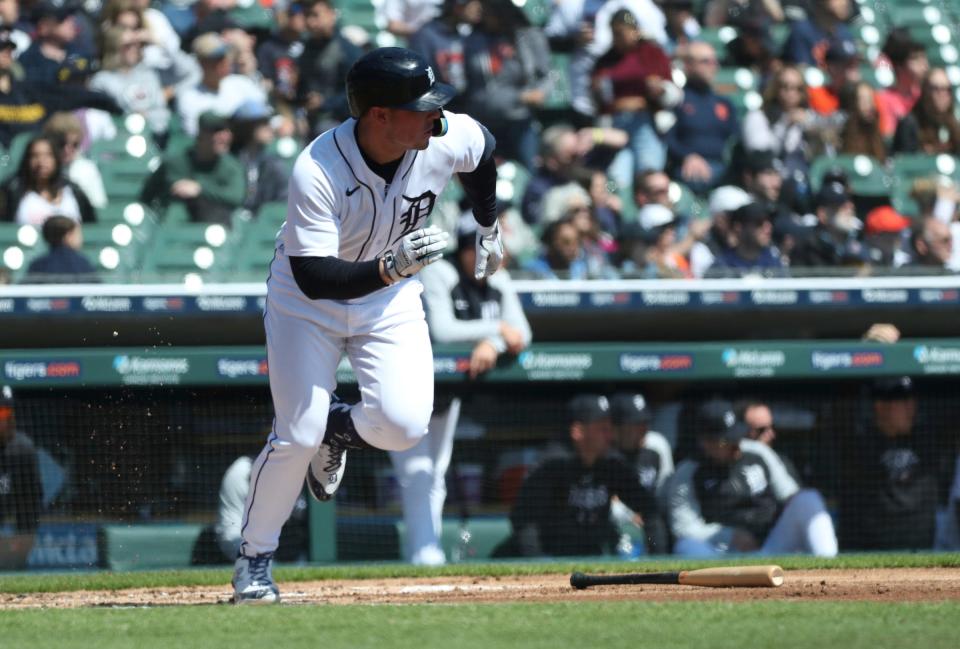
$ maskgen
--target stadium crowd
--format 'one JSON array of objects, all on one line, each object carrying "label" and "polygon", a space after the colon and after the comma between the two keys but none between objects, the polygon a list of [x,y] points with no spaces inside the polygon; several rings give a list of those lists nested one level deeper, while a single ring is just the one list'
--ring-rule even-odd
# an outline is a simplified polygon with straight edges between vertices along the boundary
[{"label": "stadium crowd", "polygon": [[[349,116],[344,91],[345,72],[366,49],[403,43],[427,56],[439,78],[459,90],[449,110],[469,112],[497,136],[501,168],[502,222],[512,266],[518,276],[550,278],[691,278],[711,276],[909,273],[932,274],[960,271],[957,171],[960,131],[955,105],[959,75],[953,43],[956,8],[947,3],[933,15],[911,2],[886,3],[883,10],[850,0],[590,0],[563,2],[496,0],[277,0],[267,1],[41,0],[0,4],[0,144],[5,148],[0,220],[39,227],[54,214],[86,224],[116,213],[118,185],[101,173],[104,144],[125,137],[129,116],[138,116],[152,159],[136,195],[162,226],[174,207],[189,221],[234,225],[238,211],[255,220],[266,206],[284,202],[290,157],[314,136]],[[448,224],[456,222],[456,196],[445,196]],[[46,265],[44,271],[70,273],[72,266]]]}]

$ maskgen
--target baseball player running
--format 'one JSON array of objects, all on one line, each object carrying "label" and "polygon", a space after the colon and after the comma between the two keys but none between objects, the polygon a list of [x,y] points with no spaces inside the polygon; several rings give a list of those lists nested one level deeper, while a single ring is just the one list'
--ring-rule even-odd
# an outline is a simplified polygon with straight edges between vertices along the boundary
[{"label": "baseball player running", "polygon": [[[456,94],[452,87],[435,81],[434,72],[419,54],[403,48],[380,48],[361,57],[349,71],[346,84],[351,118],[319,136],[298,156],[290,180],[287,219],[280,231],[270,272],[264,320],[275,421],[266,444],[253,466],[233,581],[235,603],[264,603],[280,601],[270,568],[280,531],[298,497],[306,472],[309,491],[321,501],[332,498],[342,479],[347,450],[370,448],[399,451],[414,446],[426,432],[433,401],[432,352],[420,296],[422,286],[414,277],[421,268],[440,259],[447,244],[447,234],[425,223],[446,183],[458,173],[477,220],[475,275],[489,276],[501,265],[503,250],[496,218],[494,140],[487,130],[469,116],[443,112],[442,107]],[[342,354],[348,355],[360,388],[361,402],[350,406],[334,397],[335,372]]]}]

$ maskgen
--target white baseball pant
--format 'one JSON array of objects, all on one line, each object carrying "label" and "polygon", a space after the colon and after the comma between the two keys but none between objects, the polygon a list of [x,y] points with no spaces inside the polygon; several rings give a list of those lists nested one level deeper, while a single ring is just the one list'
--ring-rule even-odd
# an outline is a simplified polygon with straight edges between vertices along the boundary
[{"label": "white baseball pant", "polygon": [[421,286],[416,280],[402,282],[369,296],[353,301],[308,300],[309,310],[290,290],[269,292],[265,318],[270,385],[275,412],[274,427],[263,450],[254,463],[242,530],[241,552],[247,556],[274,551],[278,545],[281,528],[290,515],[301,490],[308,465],[323,440],[331,394],[336,386],[336,370],[343,353],[347,355],[356,375],[362,400],[352,408],[353,421],[360,436],[375,448],[398,451],[413,447],[426,433],[433,402],[433,371],[432,350],[420,298]]}]

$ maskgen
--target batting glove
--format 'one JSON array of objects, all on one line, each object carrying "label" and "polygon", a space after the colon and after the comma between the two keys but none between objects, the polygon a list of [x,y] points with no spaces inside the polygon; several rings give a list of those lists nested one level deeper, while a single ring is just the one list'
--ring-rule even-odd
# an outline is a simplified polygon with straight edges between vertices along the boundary
[{"label": "batting glove", "polygon": [[396,282],[414,275],[422,268],[442,258],[444,250],[447,246],[448,234],[435,226],[430,226],[415,231],[401,238],[395,247],[383,255],[385,272],[392,282]]},{"label": "batting glove", "polygon": [[478,225],[476,236],[476,255],[475,278],[479,280],[492,275],[498,270],[503,261],[504,251],[498,224],[494,222],[491,226]]}]

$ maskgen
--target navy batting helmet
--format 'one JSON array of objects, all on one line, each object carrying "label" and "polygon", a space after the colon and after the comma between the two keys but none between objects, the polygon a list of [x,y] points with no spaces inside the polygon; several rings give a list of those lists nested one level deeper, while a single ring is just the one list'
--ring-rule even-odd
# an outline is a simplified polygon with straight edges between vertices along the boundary
[{"label": "navy batting helmet", "polygon": [[377,106],[425,112],[440,109],[455,96],[456,92],[452,86],[437,81],[433,70],[422,56],[409,49],[397,47],[384,47],[369,52],[356,61],[348,72],[346,83],[347,96],[351,115],[357,119],[371,107]]}]

